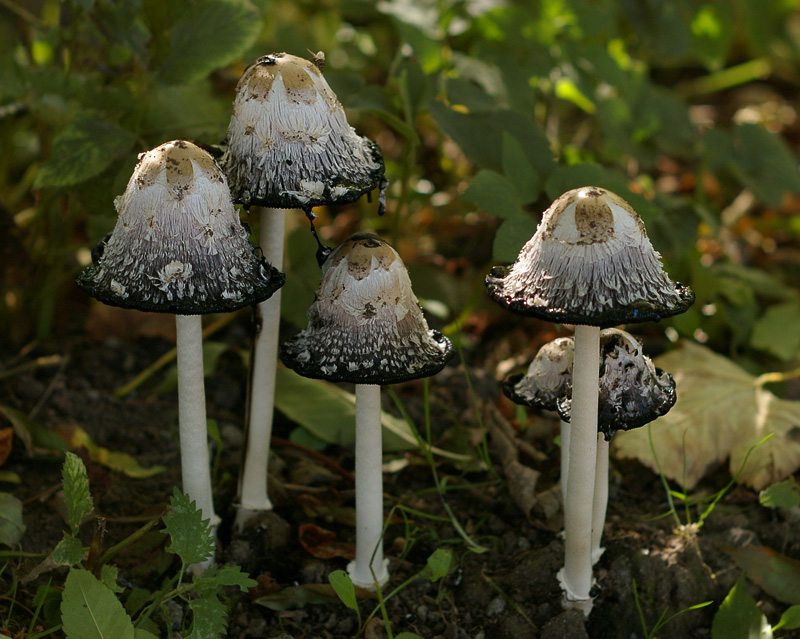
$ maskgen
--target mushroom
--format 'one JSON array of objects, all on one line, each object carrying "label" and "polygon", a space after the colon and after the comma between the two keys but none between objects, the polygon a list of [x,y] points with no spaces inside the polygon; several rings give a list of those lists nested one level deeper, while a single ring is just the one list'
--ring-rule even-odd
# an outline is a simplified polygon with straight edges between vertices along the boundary
[{"label": "mushroom", "polygon": [[428,328],[402,260],[393,248],[375,235],[364,233],[352,236],[332,252],[322,266],[322,277],[314,302],[308,312],[309,326],[281,347],[281,361],[302,376],[355,384],[356,404],[356,463],[356,558],[347,568],[354,584],[371,589],[388,581],[389,575],[382,548],[383,510],[382,500],[380,386],[434,375],[441,370],[454,352],[451,342],[439,332]]},{"label": "mushroom", "polygon": [[180,445],[183,488],[214,526],[218,521],[213,507],[207,438],[202,355],[202,314],[228,312],[266,300],[284,283],[284,276],[256,253],[232,203],[225,176],[209,154],[190,142],[175,140],[142,154],[124,193],[114,201],[119,214],[114,231],[100,244],[95,264],[85,269],[76,279],[76,284],[104,304],[152,312],[172,313],[176,315]]},{"label": "mushroom", "polygon": [[[675,383],[671,375],[655,367],[649,357],[644,356],[640,342],[627,332],[613,328],[600,331],[601,362],[599,387],[598,432],[593,504],[592,543],[591,554],[593,566],[603,553],[601,543],[608,497],[608,474],[609,444],[616,432],[640,427],[667,413],[676,402]],[[516,403],[556,411],[561,418],[562,455],[561,460],[561,482],[562,498],[565,504],[568,479],[569,440],[569,423],[571,416],[571,382],[574,340],[569,337],[557,339],[542,346],[525,375],[511,375],[504,381],[502,388],[507,397]]]},{"label": "mushroom", "polygon": [[535,234],[523,247],[515,263],[510,268],[494,267],[486,280],[487,292],[493,300],[515,313],[575,325],[575,341],[567,497],[565,507],[565,566],[558,574],[568,605],[581,608],[587,614],[591,607],[591,542],[593,486],[596,466],[598,393],[599,339],[600,328],[625,323],[655,321],[684,312],[694,301],[694,294],[685,286],[672,282],[662,268],[659,255],[652,247],[641,219],[631,206],[616,194],[598,187],[584,187],[564,193],[546,210]]},{"label": "mushroom", "polygon": [[[249,209],[252,204],[266,207],[260,215],[259,243],[267,260],[279,267],[283,264],[285,217],[283,209],[302,208],[313,221],[312,208],[319,205],[348,203],[380,186],[379,212],[383,212],[386,184],[383,161],[376,143],[357,135],[348,124],[344,110],[321,73],[323,54],[319,51],[311,61],[284,53],[262,56],[246,68],[238,83],[221,164],[228,177],[233,199]],[[281,301],[278,293],[258,307],[252,367],[246,456],[241,479],[237,522],[240,526],[255,513],[273,508],[267,493],[267,473],[274,404],[275,373]]]}]

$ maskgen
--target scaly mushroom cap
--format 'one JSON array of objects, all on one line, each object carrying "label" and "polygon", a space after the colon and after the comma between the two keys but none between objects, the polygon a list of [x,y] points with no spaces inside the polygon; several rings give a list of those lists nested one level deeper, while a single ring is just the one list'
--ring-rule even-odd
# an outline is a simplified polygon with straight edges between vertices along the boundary
[{"label": "scaly mushroom cap", "polygon": [[[643,354],[640,342],[627,332],[617,329],[606,329],[600,332],[601,362],[598,413],[598,429],[609,442],[617,430],[629,430],[643,426],[668,412],[674,406],[676,399],[675,382],[671,375],[655,367],[651,359]],[[570,393],[559,398],[557,402],[557,410],[563,421],[571,421],[571,388]]]},{"label": "scaly mushroom cap", "polygon": [[[601,362],[599,373],[598,430],[610,441],[617,430],[628,430],[643,426],[668,412],[676,401],[675,383],[671,375],[655,367],[650,358],[644,355],[639,341],[627,332],[611,328],[600,332]],[[574,338],[564,337],[545,344],[539,351],[530,366],[526,375],[512,375],[505,380],[502,387],[507,397],[516,403],[556,411],[564,421],[571,422],[571,405]]]},{"label": "scaly mushroom cap", "polygon": [[572,373],[574,353],[574,339],[570,337],[561,337],[545,344],[540,348],[525,375],[517,374],[507,377],[502,386],[504,394],[515,403],[547,410],[556,410],[557,400],[571,391]]},{"label": "scaly mushroom cap", "polygon": [[388,244],[374,235],[365,233],[352,236],[331,253],[322,266],[323,274],[314,302],[308,312],[309,326],[281,347],[282,362],[303,376],[359,384],[389,384],[433,375],[440,371],[454,352],[451,342],[439,332],[429,329],[412,289],[406,268],[396,251]]},{"label": "scaly mushroom cap", "polygon": [[123,195],[114,200],[119,216],[113,232],[98,248],[96,264],[85,269],[75,282],[94,297],[109,305],[148,311],[188,315],[230,311],[265,300],[284,283],[284,275],[257,255],[232,203],[224,174],[209,154],[190,142],[178,140],[166,143],[142,155]]},{"label": "scaly mushroom cap", "polygon": [[495,267],[486,279],[488,294],[494,301],[516,313],[556,322],[607,327],[619,324],[654,321],[684,312],[694,302],[694,294],[688,287],[672,282],[662,268],[660,257],[650,242],[641,219],[628,203],[614,193],[598,187],[585,187],[564,193],[545,212],[534,236],[525,245],[511,268]]},{"label": "scaly mushroom cap", "polygon": [[277,208],[300,208],[307,211],[318,205],[347,203],[380,186],[382,211],[386,182],[382,157],[376,143],[358,135],[348,123],[344,110],[317,66],[308,60],[284,53],[276,53],[259,58],[245,70],[239,82],[221,164],[227,174],[234,200],[248,206],[254,204]]}]

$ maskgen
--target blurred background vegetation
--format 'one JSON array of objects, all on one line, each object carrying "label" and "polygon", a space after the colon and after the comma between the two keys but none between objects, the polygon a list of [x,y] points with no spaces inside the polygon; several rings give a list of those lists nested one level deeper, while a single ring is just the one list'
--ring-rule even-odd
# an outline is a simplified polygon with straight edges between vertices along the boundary
[{"label": "blurred background vegetation", "polygon": [[[320,211],[322,236],[334,244],[356,229],[373,229],[393,241],[412,268],[416,292],[443,323],[463,319],[485,306],[481,280],[492,264],[511,261],[535,229],[541,211],[563,191],[589,183],[613,189],[637,207],[673,278],[692,285],[699,299],[689,312],[659,326],[674,338],[684,334],[765,371],[788,366],[800,355],[800,187],[797,152],[800,147],[800,0],[542,0],[524,3],[499,0],[168,0],[0,0],[0,301],[0,354],[8,356],[32,340],[80,332],[90,301],[71,284],[78,271],[89,262],[89,248],[115,225],[114,198],[123,192],[139,153],[176,137],[214,144],[224,140],[236,83],[245,66],[259,55],[279,50],[302,56],[325,52],[325,74],[357,130],[380,143],[391,183],[387,214],[377,219],[376,205],[365,200],[337,211]],[[314,245],[299,214],[288,244],[284,316],[301,327],[320,274],[312,259]]]}]

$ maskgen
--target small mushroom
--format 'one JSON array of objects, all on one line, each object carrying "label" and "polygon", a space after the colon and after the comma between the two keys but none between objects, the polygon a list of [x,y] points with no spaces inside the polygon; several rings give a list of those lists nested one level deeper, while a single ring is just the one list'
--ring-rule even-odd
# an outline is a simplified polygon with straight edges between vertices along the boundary
[{"label": "small mushroom", "polygon": [[643,222],[636,212],[619,196],[599,187],[584,187],[564,193],[545,212],[535,234],[523,247],[514,265],[510,268],[494,267],[486,280],[487,292],[493,300],[513,312],[554,322],[575,324],[575,341],[568,491],[565,507],[565,567],[558,573],[568,605],[580,608],[587,614],[591,607],[591,530],[593,485],[596,465],[598,396],[599,338],[600,328],[626,323],[654,321],[684,312],[694,302],[694,295],[686,286],[672,282],[661,267],[660,258],[647,237]]},{"label": "small mushroom", "polygon": [[202,355],[202,314],[228,312],[266,300],[284,283],[284,276],[255,252],[232,204],[225,176],[209,154],[190,142],[175,140],[142,154],[124,193],[114,201],[119,214],[114,231],[103,242],[96,263],[79,274],[76,284],[104,304],[145,311],[171,313],[176,315],[180,439],[183,488],[214,526],[217,522],[211,492]]},{"label": "small mushroom", "polygon": [[[637,428],[653,421],[670,410],[676,401],[675,383],[671,375],[655,367],[649,357],[644,356],[640,342],[627,332],[614,328],[600,331],[601,363],[599,378],[598,434],[593,504],[592,545],[592,564],[596,563],[603,551],[601,545],[608,495],[608,472],[609,444],[616,431]],[[557,339],[542,346],[525,375],[511,375],[503,383],[503,392],[515,403],[556,411],[561,419],[561,480],[562,498],[565,504],[568,479],[569,441],[571,410],[571,385],[574,339],[566,337]]]},{"label": "small mushroom", "polygon": [[322,265],[322,277],[314,302],[308,312],[309,326],[282,346],[281,361],[302,376],[356,384],[356,559],[347,567],[352,580],[358,586],[372,589],[388,580],[389,574],[382,547],[383,510],[381,460],[380,386],[434,375],[442,369],[454,352],[451,342],[440,333],[428,328],[402,260],[393,248],[374,234],[356,234],[336,248]]},{"label": "small mushroom", "polygon": [[[386,182],[382,157],[376,144],[358,135],[348,123],[344,110],[322,75],[325,54],[319,52],[310,60],[283,53],[262,56],[246,68],[238,83],[221,163],[228,177],[234,201],[244,204],[248,209],[252,205],[267,207],[260,212],[259,242],[266,258],[280,268],[283,262],[285,217],[283,209],[302,208],[313,221],[312,207],[350,202],[380,186],[380,213],[384,208]],[[281,299],[279,292],[257,308],[256,332],[253,352],[246,455],[241,480],[237,525],[241,525],[255,513],[273,508],[267,493],[267,474],[274,405],[274,395]]]}]

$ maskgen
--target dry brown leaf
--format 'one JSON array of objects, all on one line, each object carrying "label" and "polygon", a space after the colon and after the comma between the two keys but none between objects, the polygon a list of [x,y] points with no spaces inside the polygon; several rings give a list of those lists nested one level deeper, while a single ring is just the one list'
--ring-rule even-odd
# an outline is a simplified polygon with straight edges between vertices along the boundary
[{"label": "dry brown leaf", "polygon": [[677,403],[671,411],[645,428],[618,433],[614,445],[615,456],[636,459],[658,472],[648,439],[648,428],[651,429],[654,448],[664,476],[681,484],[688,490],[692,489],[708,471],[728,458],[731,474],[735,475],[741,467],[748,450],[772,432],[773,437],[754,449],[738,479],[742,483],[759,490],[785,478],[800,467],[800,402],[781,399],[763,388],[763,380],[753,376],[727,358],[695,343],[683,342],[679,348],[657,359],[654,364],[673,375],[676,381]]},{"label": "dry brown leaf", "polygon": [[0,429],[0,467],[4,464],[12,449],[14,429],[13,427],[8,427]]}]

